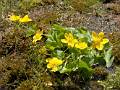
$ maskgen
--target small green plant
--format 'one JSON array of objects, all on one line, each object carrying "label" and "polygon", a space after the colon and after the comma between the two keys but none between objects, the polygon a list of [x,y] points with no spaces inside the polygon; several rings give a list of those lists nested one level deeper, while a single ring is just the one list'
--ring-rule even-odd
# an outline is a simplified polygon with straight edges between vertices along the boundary
[{"label": "small green plant", "polygon": [[120,88],[120,67],[116,67],[115,72],[113,73],[109,73],[109,74],[106,80],[102,81],[98,81],[100,85],[102,85],[104,88],[104,90],[119,90]]},{"label": "small green plant", "polygon": [[42,0],[19,0],[18,5],[20,8],[25,10],[30,9],[30,8],[35,6],[40,3],[42,4]]},{"label": "small green plant", "polygon": [[47,68],[52,69],[50,70],[54,72],[59,71],[60,73],[64,73],[68,74],[72,72],[82,70],[83,74],[85,72],[90,75],[93,71],[94,70],[90,67],[94,64],[98,63],[103,66],[106,65],[106,67],[110,67],[112,63],[114,58],[113,59],[111,51],[112,49],[110,43],[109,45],[109,40],[106,38],[105,37],[103,32],[101,32],[98,34],[94,32],[92,32],[92,33],[87,30],[83,28],[76,29],[74,28],[67,28],[57,25],[53,25],[53,27],[49,32],[47,36],[46,44],[45,45],[48,50],[50,59],[49,57],[46,61],[47,63]]},{"label": "small green plant", "polygon": [[72,7],[76,10],[82,12],[88,11],[92,5],[93,5],[98,2],[100,1],[98,0],[72,0],[69,2]]},{"label": "small green plant", "polygon": [[115,3],[108,5],[108,7],[107,8],[112,11],[112,13],[116,14],[120,14],[120,4],[116,3]]},{"label": "small green plant", "polygon": [[112,45],[113,46],[112,51],[115,58],[114,63],[118,65],[119,65],[120,61],[120,54],[119,50],[120,46],[120,32],[114,32],[110,34],[109,33],[109,38]]},{"label": "small green plant", "polygon": [[106,68],[101,66],[97,66],[99,67],[95,67],[94,70],[93,75],[95,80],[105,80],[107,78],[108,72]]},{"label": "small green plant", "polygon": [[32,19],[27,15],[26,15],[22,17],[20,15],[16,15],[12,14],[13,15],[10,15],[9,19],[14,26],[14,29],[17,30],[24,30],[25,32],[26,37],[29,37],[33,35],[37,32],[39,31],[36,24],[33,22],[32,23]]},{"label": "small green plant", "polygon": [[17,2],[19,1],[17,0],[18,1],[14,0],[8,0],[10,1],[6,0],[0,0],[0,19],[6,18],[5,17],[5,15],[9,13],[8,12],[12,11],[13,10],[18,9],[17,5],[19,4]]},{"label": "small green plant", "polygon": [[44,5],[51,4],[55,4],[60,0],[21,0],[17,3],[19,3],[19,6],[21,9],[28,10],[33,7],[34,7],[38,5]]},{"label": "small green plant", "polygon": [[[0,49],[2,49],[0,56],[2,56],[5,58],[1,58],[0,63],[1,78],[0,79],[0,87],[4,87],[8,89],[14,89],[16,88],[24,82],[27,81],[31,81],[30,78],[35,77],[37,81],[36,83],[37,86],[38,84],[37,82],[41,82],[40,80],[44,80],[42,82],[45,81],[46,77],[44,79],[42,76],[38,77],[39,75],[44,74],[41,72],[45,71],[45,69],[42,62],[42,65],[41,62],[43,57],[44,59],[44,55],[42,56],[40,55],[45,53],[45,51],[41,44],[35,45],[37,39],[37,41],[39,40],[43,37],[40,35],[39,35],[40,33],[35,32],[39,29],[35,29],[37,28],[36,25],[34,29],[33,25],[34,27],[33,23],[34,24],[31,18],[30,19],[28,15],[23,16],[11,15],[9,19],[10,23],[12,23],[13,26],[14,24],[13,30],[10,30],[10,32],[6,33],[3,38],[1,43],[0,44],[1,45]],[[32,28],[32,29],[33,32],[28,32],[32,30],[28,28]],[[39,83],[40,84],[39,86],[43,85],[40,83]],[[40,39],[39,38],[38,36],[41,36]],[[42,51],[41,53],[39,50],[39,49]],[[33,39],[32,37],[33,35]],[[45,73],[46,75],[46,72]]]}]

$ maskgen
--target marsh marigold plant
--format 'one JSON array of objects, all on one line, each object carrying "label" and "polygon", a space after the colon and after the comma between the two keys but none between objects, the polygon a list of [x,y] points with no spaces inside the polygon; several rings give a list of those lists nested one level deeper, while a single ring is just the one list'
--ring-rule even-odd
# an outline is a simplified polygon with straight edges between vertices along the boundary
[{"label": "marsh marigold plant", "polygon": [[[92,67],[93,65],[99,63],[97,64],[102,64],[100,60],[103,60],[103,65],[106,65],[106,67],[110,67],[112,63],[114,58],[113,57],[111,52],[112,48],[110,44],[109,45],[109,41],[105,36],[103,32],[98,33],[98,34],[95,32],[91,32],[88,30],[84,28],[77,28],[79,29],[73,28],[68,28],[57,25],[54,25],[52,29],[48,31],[47,39],[45,43],[47,45],[45,45],[50,57],[55,57],[53,58],[47,59],[47,68],[50,69],[55,72],[55,71],[59,71],[61,73],[65,73],[69,74],[70,72],[79,71],[83,70],[84,74],[86,73],[87,74],[82,76],[84,77],[87,75],[89,78],[91,74],[89,73],[92,73]],[[64,62],[62,61],[63,59],[64,61]],[[52,50],[51,48],[52,46]],[[60,64],[60,68],[59,66]],[[62,60],[59,60],[60,59]]]}]

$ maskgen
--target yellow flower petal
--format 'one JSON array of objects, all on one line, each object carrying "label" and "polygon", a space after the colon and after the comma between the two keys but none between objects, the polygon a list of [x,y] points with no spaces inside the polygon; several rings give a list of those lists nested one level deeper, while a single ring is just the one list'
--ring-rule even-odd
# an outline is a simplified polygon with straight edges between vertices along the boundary
[{"label": "yellow flower petal", "polygon": [[79,48],[79,44],[78,43],[74,45],[76,46],[74,47]]},{"label": "yellow flower petal", "polygon": [[51,64],[47,64],[47,68],[52,68],[52,65]]},{"label": "yellow flower petal", "polygon": [[108,43],[110,41],[106,38],[104,39],[103,39],[101,43],[104,44]]},{"label": "yellow flower petal", "polygon": [[20,19],[20,16],[12,15],[12,17],[11,15],[9,19],[12,21],[16,21]]},{"label": "yellow flower petal", "polygon": [[70,36],[69,35],[68,33],[64,33],[66,34],[64,35],[66,39]]},{"label": "yellow flower petal", "polygon": [[73,38],[74,38],[71,32],[70,34],[69,32],[68,37]]},{"label": "yellow flower petal", "polygon": [[73,47],[74,47],[74,43],[70,42],[69,41],[68,46]]},{"label": "yellow flower petal", "polygon": [[55,68],[51,68],[53,69],[50,71],[55,72],[59,69],[57,67],[53,67]]},{"label": "yellow flower petal", "polygon": [[42,36],[38,33],[32,38],[35,40],[41,40]]},{"label": "yellow flower petal", "polygon": [[92,44],[92,48],[96,48],[96,45],[94,41]]},{"label": "yellow flower petal", "polygon": [[56,65],[59,65],[63,63],[63,61],[55,57],[54,56],[52,60],[56,62]]},{"label": "yellow flower petal", "polygon": [[98,37],[102,39],[103,37],[104,39],[104,33],[102,32],[101,31],[98,35]]},{"label": "yellow flower petal", "polygon": [[49,62],[50,60],[50,58],[48,58],[47,57],[46,62]]},{"label": "yellow flower petal", "polygon": [[76,44],[75,47],[80,49],[84,49],[88,47],[87,45],[88,44],[84,42],[80,42]]},{"label": "yellow flower petal", "polygon": [[103,44],[98,44],[100,45],[96,45],[96,48],[99,50],[103,50],[104,46]]},{"label": "yellow flower petal", "polygon": [[33,37],[33,43],[36,43],[37,41],[42,39],[42,37],[43,31],[38,31]]},{"label": "yellow flower petal", "polygon": [[28,15],[25,15],[22,19],[21,17],[19,21],[22,22],[29,22],[33,20],[29,18]]},{"label": "yellow flower petal", "polygon": [[74,44],[79,42],[78,41],[77,39],[73,39]]},{"label": "yellow flower petal", "polygon": [[93,31],[92,33],[92,37],[94,41],[97,37],[97,33]]},{"label": "yellow flower petal", "polygon": [[58,60],[56,64],[59,65],[60,65],[64,62],[62,60]]}]

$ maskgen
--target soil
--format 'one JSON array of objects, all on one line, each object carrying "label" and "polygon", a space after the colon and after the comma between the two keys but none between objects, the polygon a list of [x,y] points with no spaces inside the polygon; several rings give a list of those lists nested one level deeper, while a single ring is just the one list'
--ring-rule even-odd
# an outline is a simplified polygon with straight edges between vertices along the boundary
[{"label": "soil", "polygon": [[[118,31],[120,30],[120,25],[119,27],[120,21],[120,14],[116,14],[111,11],[113,10],[109,10],[110,6],[111,3],[106,4],[100,3],[101,4],[94,5],[92,9],[93,10],[88,11],[87,13],[83,13],[76,11],[72,8],[71,7],[65,8],[65,6],[64,5],[60,5],[58,6],[60,7],[51,5],[45,6],[41,6],[38,8],[36,8],[30,11],[31,18],[32,16],[34,20],[35,19],[37,18],[35,17],[43,17],[43,16],[48,18],[51,17],[52,19],[52,15],[54,15],[55,12],[57,16],[57,18],[53,19],[53,23],[59,23],[63,25],[63,26],[76,27],[81,27],[79,26],[85,27],[90,30],[97,31],[111,32]],[[47,17],[46,15],[51,15],[51,16]],[[117,3],[115,2],[111,4]],[[117,2],[118,4],[118,1]]]}]

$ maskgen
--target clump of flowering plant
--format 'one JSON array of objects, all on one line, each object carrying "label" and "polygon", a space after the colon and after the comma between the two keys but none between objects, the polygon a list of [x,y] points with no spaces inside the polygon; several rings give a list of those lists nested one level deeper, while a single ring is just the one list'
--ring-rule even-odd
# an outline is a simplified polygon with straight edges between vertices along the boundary
[{"label": "clump of flowering plant", "polygon": [[[58,71],[61,73],[69,73],[74,71],[83,70],[87,70],[87,74],[89,71],[89,74],[93,72],[92,67],[95,64],[99,64],[103,65],[107,67],[110,67],[112,63],[114,58],[113,58],[111,50],[112,50],[112,48],[110,44],[109,45],[109,41],[105,36],[103,32],[101,32],[98,34],[95,32],[91,32],[83,28],[77,28],[79,29],[72,28],[68,28],[57,25],[53,25],[53,27],[49,32],[47,36],[46,44],[46,48],[48,49],[50,53],[49,54],[51,58],[56,57],[56,61],[55,59],[51,59],[54,60],[51,62],[55,62],[57,65],[57,58],[58,58],[65,61],[61,63],[60,64],[60,68],[58,64],[59,69],[50,67],[48,63],[47,68],[50,69],[48,68],[54,69],[50,71]],[[53,64],[52,64],[53,66],[55,65]]]},{"label": "clump of flowering plant", "polygon": [[[11,21],[11,24],[12,22],[15,27],[13,28],[16,30],[24,30],[25,34],[26,34],[26,38],[27,37],[34,35],[33,40],[34,43],[37,43],[35,42],[41,39],[41,33],[42,32],[38,32],[38,29],[35,23],[33,22],[31,21],[33,21],[28,15],[24,15],[24,16],[12,14],[12,15],[9,16],[9,20]],[[38,35],[39,33],[40,35]]]}]

